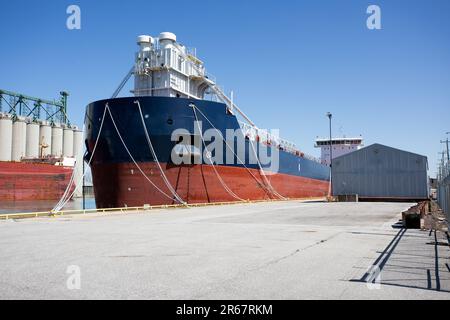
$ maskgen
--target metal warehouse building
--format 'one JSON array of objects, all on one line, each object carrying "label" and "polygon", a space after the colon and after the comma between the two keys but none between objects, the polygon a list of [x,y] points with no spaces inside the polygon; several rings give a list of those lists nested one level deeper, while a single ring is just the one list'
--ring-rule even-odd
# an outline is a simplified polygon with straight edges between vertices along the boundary
[{"label": "metal warehouse building", "polygon": [[391,200],[418,200],[427,199],[429,195],[428,186],[428,164],[427,157],[420,155],[400,150],[379,144],[373,144],[373,145],[334,159],[333,161],[332,176],[333,196],[358,195],[359,199],[366,200],[374,200],[378,199]]}]

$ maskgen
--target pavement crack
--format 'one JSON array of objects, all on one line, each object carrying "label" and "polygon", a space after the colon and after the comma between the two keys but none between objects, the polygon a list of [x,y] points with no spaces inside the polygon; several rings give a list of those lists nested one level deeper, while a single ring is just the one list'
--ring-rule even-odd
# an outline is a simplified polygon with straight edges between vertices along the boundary
[{"label": "pavement crack", "polygon": [[322,244],[334,238],[343,232],[339,232],[339,233],[334,234],[327,238],[316,242],[303,248],[297,249],[289,254],[286,255],[270,261],[259,267],[249,270],[252,271],[257,271],[278,263],[294,256],[301,252],[305,251],[309,249]]}]

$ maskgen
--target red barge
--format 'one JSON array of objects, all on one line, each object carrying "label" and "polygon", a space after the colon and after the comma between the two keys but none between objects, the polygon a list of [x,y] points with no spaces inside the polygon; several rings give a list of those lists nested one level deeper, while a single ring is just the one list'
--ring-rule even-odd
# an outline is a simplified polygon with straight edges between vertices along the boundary
[{"label": "red barge", "polygon": [[42,200],[59,200],[64,193],[69,183],[73,170],[73,166],[66,166],[47,162],[34,162],[0,162],[0,201],[19,201]]},{"label": "red barge", "polygon": [[48,100],[0,89],[0,210],[10,202],[48,200],[55,202],[61,198],[70,182],[74,172],[75,160],[82,156],[83,134],[76,126],[71,125],[67,117],[67,98],[69,94],[64,91],[60,92],[61,96],[59,100]]}]

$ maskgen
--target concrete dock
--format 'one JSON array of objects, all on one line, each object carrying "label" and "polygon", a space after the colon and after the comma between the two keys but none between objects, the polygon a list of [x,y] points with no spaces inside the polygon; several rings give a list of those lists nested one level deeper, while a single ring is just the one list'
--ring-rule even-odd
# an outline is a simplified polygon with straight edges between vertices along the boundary
[{"label": "concrete dock", "polygon": [[[450,252],[446,235],[442,233],[398,228],[402,212],[412,205],[403,203],[334,203],[289,201],[279,202],[163,210],[125,214],[96,214],[0,221],[0,299],[450,299]],[[79,271],[79,289],[67,286],[74,267]]]}]

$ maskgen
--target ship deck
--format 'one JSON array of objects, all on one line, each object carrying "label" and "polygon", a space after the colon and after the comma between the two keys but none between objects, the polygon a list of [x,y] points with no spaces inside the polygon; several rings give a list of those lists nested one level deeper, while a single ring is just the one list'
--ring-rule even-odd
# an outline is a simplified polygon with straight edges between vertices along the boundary
[{"label": "ship deck", "polygon": [[[199,207],[179,210],[167,209],[143,212],[76,215],[19,220],[0,221],[0,299],[22,298],[67,299],[115,299],[119,298],[156,299],[386,299],[450,299],[450,270],[447,263],[450,255],[449,247],[432,243],[448,241],[443,233],[395,228],[402,212],[412,205],[404,203],[328,203],[317,201],[288,201],[278,202]],[[79,266],[81,273],[81,290],[68,290],[66,284],[68,276],[66,269],[72,265]],[[367,286],[367,269],[375,264],[381,269],[381,286]]]}]

